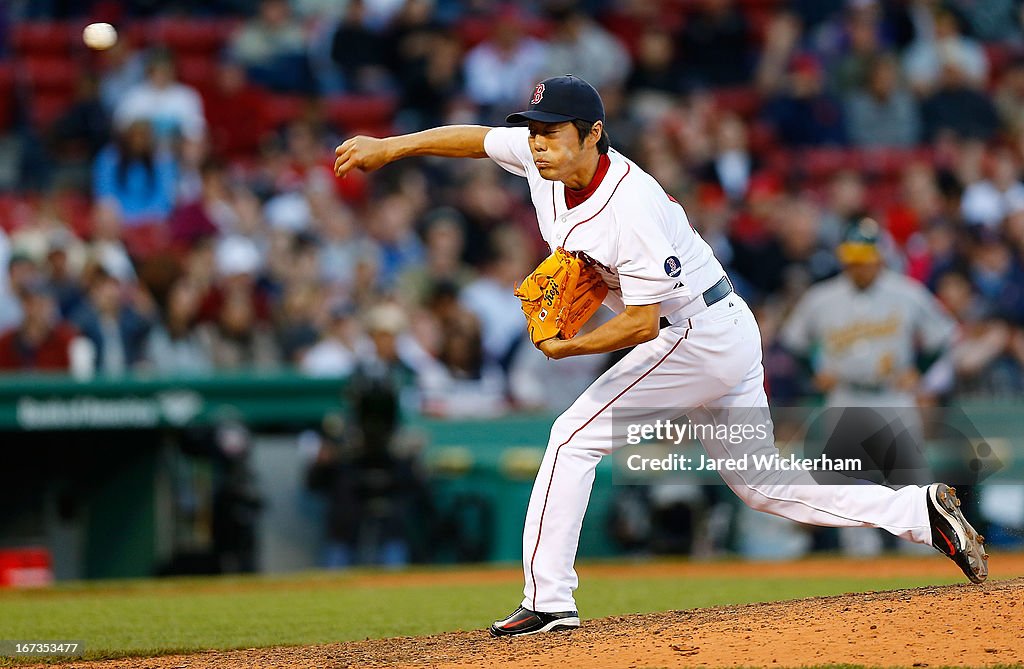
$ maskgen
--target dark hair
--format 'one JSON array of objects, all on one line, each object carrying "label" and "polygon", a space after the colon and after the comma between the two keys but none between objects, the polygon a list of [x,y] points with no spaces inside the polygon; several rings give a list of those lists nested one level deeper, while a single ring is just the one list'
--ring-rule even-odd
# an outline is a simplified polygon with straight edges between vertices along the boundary
[{"label": "dark hair", "polygon": [[154,141],[151,134],[149,138],[150,145],[141,152],[136,151],[135,147],[130,144],[128,138],[129,132],[138,124],[145,124],[152,131],[149,122],[136,120],[114,138],[113,144],[117,150],[116,180],[120,188],[126,187],[129,169],[137,163],[144,168],[147,179],[147,188],[152,189],[156,187],[157,180],[155,162],[156,162]]},{"label": "dark hair", "polygon": [[[581,146],[596,122],[591,122],[580,119],[575,119],[572,122],[577,131]],[[610,141],[602,123],[602,132],[597,144],[597,149],[600,154],[607,154],[610,147]]]}]

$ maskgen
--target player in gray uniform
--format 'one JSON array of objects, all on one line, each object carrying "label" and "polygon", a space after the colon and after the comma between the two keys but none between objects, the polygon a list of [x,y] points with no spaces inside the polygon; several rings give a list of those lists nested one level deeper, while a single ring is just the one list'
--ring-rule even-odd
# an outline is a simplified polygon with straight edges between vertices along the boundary
[{"label": "player in gray uniform", "polygon": [[946,351],[954,338],[955,324],[938,302],[920,283],[886,268],[878,247],[879,229],[876,221],[865,219],[849,229],[837,252],[844,269],[842,274],[811,287],[788,318],[781,331],[781,342],[788,350],[802,356],[813,356],[814,381],[818,389],[825,393],[829,406],[915,407],[921,379],[915,363],[920,351],[936,356]]},{"label": "player in gray uniform", "polygon": [[[955,323],[923,285],[886,267],[878,245],[880,229],[873,219],[864,219],[848,229],[837,251],[844,273],[810,288],[783,326],[779,337],[784,348],[808,361],[813,370],[815,386],[825,394],[828,408],[822,419],[832,448],[846,449],[874,448],[868,455],[878,464],[877,482],[899,485],[926,483],[931,478],[922,450],[923,432],[918,400],[936,390],[917,370],[919,353],[939,361],[948,350],[955,334]],[[929,381],[940,377],[944,363],[934,363],[927,375]]]}]

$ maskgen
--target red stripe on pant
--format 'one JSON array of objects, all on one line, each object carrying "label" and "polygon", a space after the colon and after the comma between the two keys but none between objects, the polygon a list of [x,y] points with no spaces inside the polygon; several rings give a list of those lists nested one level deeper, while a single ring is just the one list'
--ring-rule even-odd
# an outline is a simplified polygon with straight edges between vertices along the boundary
[{"label": "red stripe on pant", "polygon": [[538,527],[537,540],[531,557],[530,570],[534,590],[533,599],[533,610],[537,611],[536,602],[537,587],[534,569],[534,562],[539,547],[543,526],[543,522],[559,453],[561,448],[570,442],[572,438],[592,422],[616,401],[651,373],[671,355],[682,341],[688,337],[691,326],[688,318],[688,328],[684,334],[663,357],[648,370],[614,397],[578,428],[562,443],[556,447],[551,469],[551,474],[547,488]]}]

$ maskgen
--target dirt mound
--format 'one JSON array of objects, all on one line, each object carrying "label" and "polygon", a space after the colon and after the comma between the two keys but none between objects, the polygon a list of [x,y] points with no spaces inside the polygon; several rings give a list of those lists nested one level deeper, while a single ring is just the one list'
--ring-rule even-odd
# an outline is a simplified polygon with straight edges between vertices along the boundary
[{"label": "dirt mound", "polygon": [[421,638],[409,637],[307,647],[286,647],[151,658],[137,658],[72,665],[89,669],[157,669],[215,667],[221,669],[391,667],[418,669],[425,667],[463,668],[680,667],[792,666],[843,663],[871,666],[961,666],[1004,665],[1024,663],[1024,578],[973,586],[968,584],[804,599],[799,600],[616,617],[585,621],[582,629],[514,639],[491,639],[484,631],[456,632]]}]

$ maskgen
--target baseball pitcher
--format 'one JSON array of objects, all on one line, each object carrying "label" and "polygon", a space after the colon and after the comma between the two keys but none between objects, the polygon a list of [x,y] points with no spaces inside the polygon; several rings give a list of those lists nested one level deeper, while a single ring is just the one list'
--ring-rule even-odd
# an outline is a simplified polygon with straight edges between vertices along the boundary
[{"label": "baseball pitcher", "polygon": [[[573,593],[578,583],[574,562],[581,528],[599,459],[625,444],[625,426],[611,418],[616,411],[631,411],[631,419],[676,419],[681,411],[707,424],[732,408],[766,409],[759,328],[750,309],[736,293],[708,244],[692,228],[683,209],[650,175],[609,146],[603,102],[595,89],[580,78],[570,75],[543,80],[533,90],[526,110],[508,116],[507,123],[524,127],[447,126],[390,138],[351,137],[337,148],[336,173],[339,177],[354,169],[371,170],[409,156],[489,158],[511,173],[527,179],[542,235],[557,257],[530,276],[519,289],[532,340],[551,359],[636,347],[594,382],[554,423],[527,511],[523,537],[524,597],[518,609],[489,627],[494,636],[521,635],[580,626]],[[880,527],[911,541],[932,545],[952,557],[971,580],[979,583],[988,575],[982,540],[961,515],[953,491],[943,484],[892,489],[878,485],[851,486],[799,484],[770,472],[721,471],[724,481],[751,507],[804,523],[842,527]],[[701,443],[711,458],[730,458],[744,453],[765,455],[776,450],[770,437],[738,445],[709,438]],[[601,300],[617,315],[589,332],[572,336],[597,288],[591,270],[607,289]],[[573,267],[561,256],[571,256],[581,265]]]}]

